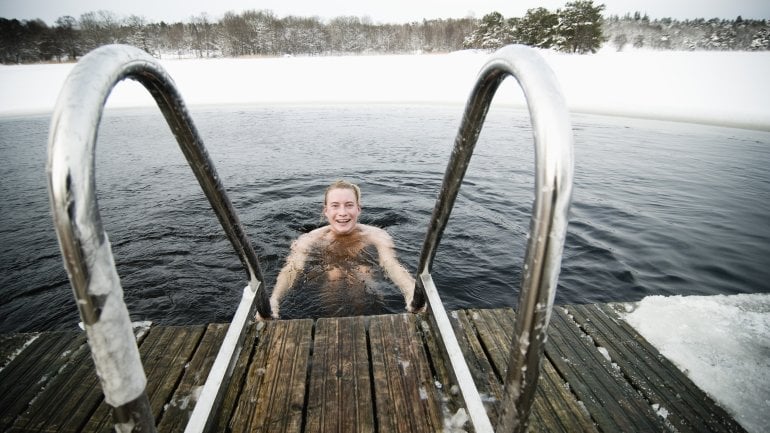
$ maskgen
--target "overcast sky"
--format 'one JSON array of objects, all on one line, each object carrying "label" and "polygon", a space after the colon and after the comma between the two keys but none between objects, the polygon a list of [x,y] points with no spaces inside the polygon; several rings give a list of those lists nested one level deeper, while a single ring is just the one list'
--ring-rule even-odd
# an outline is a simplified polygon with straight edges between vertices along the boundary
[{"label": "overcast sky", "polygon": [[[371,18],[374,23],[382,22],[399,23],[437,18],[461,18],[467,16],[482,17],[489,12],[496,11],[502,13],[506,18],[523,16],[528,9],[541,6],[553,11],[564,6],[567,0],[331,0],[87,0],[0,0],[0,17],[24,20],[39,18],[52,25],[58,17],[69,15],[78,18],[85,12],[101,10],[112,11],[120,17],[136,15],[145,17],[148,21],[187,22],[191,17],[205,13],[213,19],[218,19],[227,11],[239,12],[249,9],[270,9],[279,17],[290,15],[315,16],[325,19],[346,15]],[[744,18],[770,19],[770,0],[594,0],[594,4],[606,4],[605,15],[623,15],[637,11],[648,14],[652,19],[669,17],[678,19],[709,18],[715,17],[733,19],[740,15]]]}]

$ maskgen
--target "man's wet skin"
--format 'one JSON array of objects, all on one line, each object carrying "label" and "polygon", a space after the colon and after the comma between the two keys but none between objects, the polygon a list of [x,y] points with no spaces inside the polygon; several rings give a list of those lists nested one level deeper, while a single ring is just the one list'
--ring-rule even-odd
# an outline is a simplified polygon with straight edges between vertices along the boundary
[{"label": "man's wet skin", "polygon": [[304,278],[300,277],[306,288],[306,292],[317,293],[320,308],[327,315],[358,315],[381,309],[383,304],[383,298],[378,288],[384,281],[384,277],[378,269],[378,255],[376,247],[357,229],[355,232],[345,236],[323,237],[308,251],[307,260],[303,270]]}]

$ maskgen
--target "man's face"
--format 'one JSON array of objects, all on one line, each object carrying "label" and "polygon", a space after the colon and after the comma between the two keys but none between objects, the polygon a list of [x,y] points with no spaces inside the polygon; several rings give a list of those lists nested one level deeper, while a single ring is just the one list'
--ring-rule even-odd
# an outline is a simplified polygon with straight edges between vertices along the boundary
[{"label": "man's face", "polygon": [[340,188],[330,190],[327,195],[324,210],[324,215],[327,219],[333,231],[337,234],[348,234],[357,226],[357,219],[361,210],[354,191],[346,188],[344,189]]}]

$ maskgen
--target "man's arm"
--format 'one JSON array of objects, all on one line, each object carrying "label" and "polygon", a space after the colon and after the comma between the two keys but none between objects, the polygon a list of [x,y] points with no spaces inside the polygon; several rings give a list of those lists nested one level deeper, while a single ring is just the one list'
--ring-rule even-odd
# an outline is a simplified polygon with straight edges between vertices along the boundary
[{"label": "man's arm", "polygon": [[379,257],[379,263],[386,275],[401,291],[405,300],[407,310],[411,312],[411,305],[413,297],[415,285],[415,280],[401,263],[397,260],[393,241],[390,235],[385,231],[379,228],[371,227],[370,238],[377,248]]},{"label": "man's arm", "polygon": [[290,252],[283,267],[278,275],[270,297],[270,303],[273,318],[279,318],[279,309],[281,300],[294,284],[298,275],[302,272],[307,256],[309,248],[314,238],[312,232],[302,235],[292,243]]}]

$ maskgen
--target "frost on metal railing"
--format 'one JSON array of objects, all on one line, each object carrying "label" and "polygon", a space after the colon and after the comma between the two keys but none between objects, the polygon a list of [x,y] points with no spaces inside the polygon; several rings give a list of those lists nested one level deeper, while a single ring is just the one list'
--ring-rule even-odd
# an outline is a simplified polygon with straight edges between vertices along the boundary
[{"label": "frost on metal railing", "polygon": [[492,427],[464,359],[430,273],[437,248],[453,207],[494,94],[503,80],[512,75],[520,84],[527,102],[535,141],[535,197],[525,258],[513,339],[505,384],[505,396],[501,402],[496,431],[525,431],[537,383],[547,330],[554,299],[567,227],[573,180],[573,137],[568,111],[552,70],[534,50],[523,46],[508,46],[497,51],[481,70],[475,86],[469,98],[422,249],[418,268],[419,276],[412,307],[418,309],[427,301],[457,381],[465,400],[469,415],[477,432],[492,432]]},{"label": "frost on metal railing", "polygon": [[[57,236],[81,317],[85,325],[94,362],[107,403],[113,407],[115,426],[118,431],[154,431],[155,427],[145,390],[146,380],[107,235],[104,231],[96,198],[94,156],[97,132],[106,100],[118,81],[128,78],[138,81],[151,93],[157,103],[236,252],[247,271],[249,284],[215,363],[230,364],[241,347],[244,328],[256,308],[264,318],[270,316],[268,297],[261,285],[263,280],[257,257],[230,202],[187,110],[173,82],[157,61],[146,53],[134,47],[114,45],[97,49],[82,58],[69,75],[60,94],[52,117],[49,141],[47,169],[49,185],[49,194]],[[197,401],[196,406],[214,406],[222,396],[217,392],[207,392],[208,402]],[[206,387],[217,386],[226,381],[226,377],[214,378],[209,375]],[[218,368],[224,375],[230,368]]]}]

